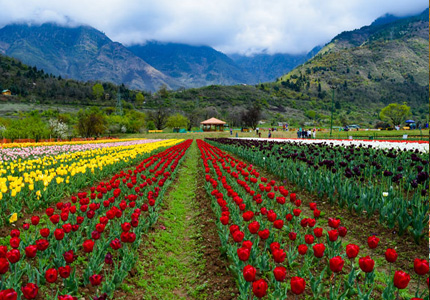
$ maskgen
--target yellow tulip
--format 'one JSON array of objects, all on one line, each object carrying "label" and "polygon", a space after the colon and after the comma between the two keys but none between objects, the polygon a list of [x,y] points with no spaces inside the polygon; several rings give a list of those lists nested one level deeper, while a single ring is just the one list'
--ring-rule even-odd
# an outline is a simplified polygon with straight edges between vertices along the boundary
[{"label": "yellow tulip", "polygon": [[9,221],[9,223],[13,223],[17,221],[18,217],[17,219],[17,213],[13,213],[10,218]]}]

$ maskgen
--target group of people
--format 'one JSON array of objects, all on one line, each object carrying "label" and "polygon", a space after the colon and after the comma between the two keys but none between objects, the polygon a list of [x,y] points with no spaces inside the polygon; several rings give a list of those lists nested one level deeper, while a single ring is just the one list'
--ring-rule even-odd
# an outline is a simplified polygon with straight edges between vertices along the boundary
[{"label": "group of people", "polygon": [[311,130],[312,129],[305,129],[299,128],[299,130],[297,132],[297,137],[300,138],[316,138],[316,130],[315,128]]}]

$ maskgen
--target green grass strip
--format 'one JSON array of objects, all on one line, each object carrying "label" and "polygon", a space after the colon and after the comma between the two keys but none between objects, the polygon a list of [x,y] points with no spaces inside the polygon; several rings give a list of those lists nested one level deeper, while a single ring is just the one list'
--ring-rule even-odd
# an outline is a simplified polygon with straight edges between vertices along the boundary
[{"label": "green grass strip", "polygon": [[[143,290],[143,299],[204,299],[208,296],[202,291],[207,287],[198,283],[198,275],[204,271],[205,261],[201,256],[199,241],[201,227],[197,219],[198,211],[194,202],[197,185],[196,179],[198,167],[198,155],[196,143],[193,143],[177,175],[178,180],[163,201],[163,208],[155,232],[149,233],[149,241],[152,245],[143,249],[137,267],[138,274],[133,280],[137,287]],[[164,231],[161,226],[167,227]],[[126,285],[122,290],[127,290]]]}]

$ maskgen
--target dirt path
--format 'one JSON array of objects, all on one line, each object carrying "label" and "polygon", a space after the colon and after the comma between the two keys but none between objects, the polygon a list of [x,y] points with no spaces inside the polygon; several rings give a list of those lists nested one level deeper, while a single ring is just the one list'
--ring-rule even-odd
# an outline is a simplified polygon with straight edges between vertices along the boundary
[{"label": "dirt path", "polygon": [[163,299],[197,299],[220,300],[235,299],[237,293],[235,282],[227,268],[226,258],[221,257],[219,250],[220,244],[214,221],[215,217],[210,208],[210,203],[203,186],[203,180],[197,147],[195,142],[190,148],[173,184],[163,200],[163,204],[159,219],[152,231],[147,234],[139,252],[139,261],[129,276],[114,295],[114,299],[146,300]]}]

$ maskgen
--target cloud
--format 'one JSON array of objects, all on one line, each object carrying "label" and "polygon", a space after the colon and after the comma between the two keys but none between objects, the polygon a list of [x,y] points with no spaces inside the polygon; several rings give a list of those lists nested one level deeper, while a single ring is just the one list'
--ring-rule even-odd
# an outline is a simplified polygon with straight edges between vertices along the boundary
[{"label": "cloud", "polygon": [[271,53],[302,53],[310,50],[317,45],[325,44],[340,32],[355,29],[369,24],[380,16],[389,13],[400,16],[416,14],[428,7],[428,2],[421,0],[350,0],[346,1],[330,0],[187,0],[104,0],[76,0],[72,1],[50,0],[0,0],[0,27],[16,22],[39,24],[47,22],[55,22],[62,25],[73,26],[84,24],[92,26],[106,33],[112,40],[127,44],[144,43],[149,40],[185,43],[195,45],[208,45],[227,53],[251,54],[264,52]]}]

